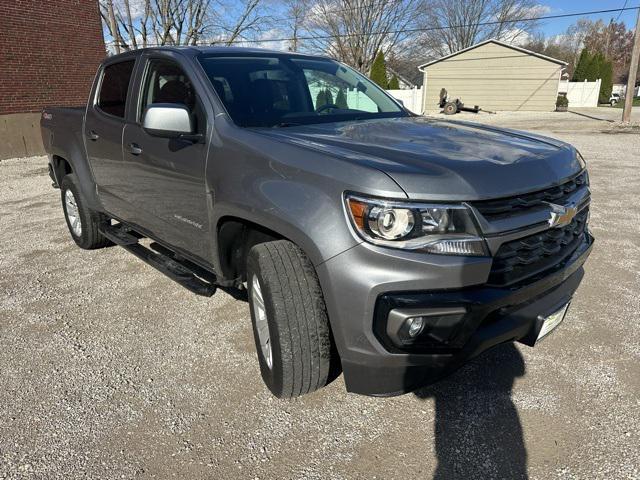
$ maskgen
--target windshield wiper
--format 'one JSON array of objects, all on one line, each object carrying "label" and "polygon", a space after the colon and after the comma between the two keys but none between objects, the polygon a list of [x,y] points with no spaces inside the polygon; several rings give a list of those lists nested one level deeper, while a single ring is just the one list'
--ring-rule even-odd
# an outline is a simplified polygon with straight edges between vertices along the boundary
[{"label": "windshield wiper", "polygon": [[282,122],[272,126],[274,127],[271,128],[284,128],[288,127],[297,126],[301,125],[301,123],[289,122]]}]

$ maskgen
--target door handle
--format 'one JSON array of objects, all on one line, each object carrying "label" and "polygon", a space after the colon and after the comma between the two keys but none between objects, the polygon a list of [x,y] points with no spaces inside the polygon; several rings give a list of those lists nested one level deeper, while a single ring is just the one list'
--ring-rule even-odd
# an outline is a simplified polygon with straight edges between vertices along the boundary
[{"label": "door handle", "polygon": [[130,143],[128,146],[129,152],[133,155],[137,155],[135,156],[142,154],[142,150],[143,151],[141,147],[135,143]]},{"label": "door handle", "polygon": [[95,131],[91,130],[87,133],[88,140],[95,141],[99,139],[99,136]]}]

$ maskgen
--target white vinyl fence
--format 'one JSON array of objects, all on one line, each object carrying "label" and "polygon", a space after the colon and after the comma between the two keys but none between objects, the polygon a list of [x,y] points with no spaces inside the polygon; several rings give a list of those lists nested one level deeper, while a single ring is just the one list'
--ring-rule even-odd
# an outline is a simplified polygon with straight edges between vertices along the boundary
[{"label": "white vinyl fence", "polygon": [[558,93],[565,93],[569,102],[569,108],[594,107],[598,107],[598,101],[601,83],[600,79],[593,82],[583,81],[585,82],[570,82],[565,80],[561,81],[560,80]]},{"label": "white vinyl fence", "polygon": [[[345,99],[349,108],[371,112],[377,111],[377,105],[363,93],[354,89],[345,89],[341,92],[345,95]],[[331,92],[331,97],[332,103],[336,102],[339,91],[338,89],[327,86],[315,85],[310,85],[309,88],[313,103],[314,103],[314,108],[318,108],[316,104],[318,93],[322,90],[327,90]]]},{"label": "white vinyl fence", "polygon": [[[415,88],[406,90],[387,90],[388,93],[395,98],[402,101],[405,107],[411,111],[418,114],[422,112],[422,88]],[[373,112],[377,111],[377,105],[363,93],[353,89],[345,89],[342,93],[344,94],[349,108],[360,110]],[[310,85],[309,88],[315,109],[318,93],[322,90],[330,90],[333,102],[337,100],[338,89],[317,85]]]},{"label": "white vinyl fence", "polygon": [[415,87],[411,89],[387,90],[387,94],[388,93],[395,98],[402,101],[405,107],[414,113],[421,114],[423,109],[422,105],[423,99],[423,92],[422,88]]}]

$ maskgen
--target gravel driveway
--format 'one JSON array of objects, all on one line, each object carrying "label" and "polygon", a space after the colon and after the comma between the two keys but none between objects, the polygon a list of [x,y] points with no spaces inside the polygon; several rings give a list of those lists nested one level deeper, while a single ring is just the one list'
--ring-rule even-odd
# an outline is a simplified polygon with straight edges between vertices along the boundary
[{"label": "gravel driveway", "polygon": [[248,306],[221,291],[209,299],[194,296],[118,247],[86,252],[72,243],[63,220],[58,191],[50,188],[45,157],[0,161],[0,478],[51,478],[318,479],[429,478],[639,479],[640,470],[640,130],[608,122],[621,112],[600,109],[576,114],[505,114],[456,117],[535,131],[566,140],[577,146],[589,162],[593,194],[591,228],[597,240],[585,277],[562,327],[534,349],[517,344],[496,348],[433,387],[402,397],[375,399],[345,393],[342,377],[318,392],[291,402],[272,398],[261,381],[253,345]]}]

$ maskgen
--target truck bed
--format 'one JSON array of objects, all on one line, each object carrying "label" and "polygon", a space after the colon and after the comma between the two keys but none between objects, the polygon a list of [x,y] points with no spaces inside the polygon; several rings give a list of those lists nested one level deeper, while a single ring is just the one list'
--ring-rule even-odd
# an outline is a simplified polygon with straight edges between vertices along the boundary
[{"label": "truck bed", "polygon": [[83,120],[86,108],[85,106],[79,106],[75,107],[48,107],[43,110],[41,120],[41,125],[42,135],[45,151],[51,155],[58,155],[68,159],[68,150],[70,145],[82,146],[82,150],[85,150],[82,141]]}]

